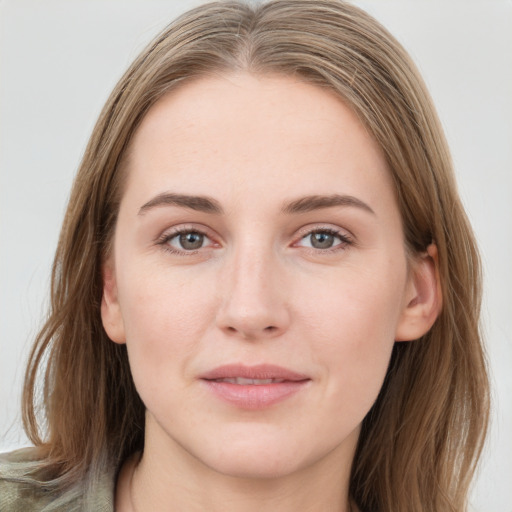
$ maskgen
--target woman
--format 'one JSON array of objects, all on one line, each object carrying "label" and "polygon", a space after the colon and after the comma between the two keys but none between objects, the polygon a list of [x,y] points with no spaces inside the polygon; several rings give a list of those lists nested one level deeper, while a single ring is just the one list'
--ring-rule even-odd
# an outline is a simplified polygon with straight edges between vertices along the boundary
[{"label": "woman", "polygon": [[[92,136],[74,186],[55,259],[50,316],[33,349],[25,382],[24,423],[36,448],[4,456],[0,472],[1,505],[8,510],[281,510],[392,511],[465,510],[468,487],[481,449],[487,422],[487,381],[478,326],[480,280],[478,255],[470,228],[456,192],[447,146],[425,87],[402,47],[378,24],[361,10],[337,1],[276,1],[253,8],[234,2],[210,4],[187,13],[168,28],[132,65],[109,98]],[[35,414],[36,375],[45,367],[44,404],[49,430],[43,438]]]}]

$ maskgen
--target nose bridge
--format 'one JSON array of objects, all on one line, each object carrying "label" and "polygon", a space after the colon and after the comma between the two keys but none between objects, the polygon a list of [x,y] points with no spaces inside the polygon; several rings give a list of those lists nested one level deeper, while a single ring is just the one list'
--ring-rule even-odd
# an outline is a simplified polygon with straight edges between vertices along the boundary
[{"label": "nose bridge", "polygon": [[236,333],[245,338],[253,338],[275,336],[284,331],[287,327],[289,321],[285,298],[283,294],[283,273],[282,263],[269,243],[258,242],[254,239],[241,242],[234,247],[231,257],[226,263],[223,274],[224,284],[224,296],[218,315],[218,324],[221,329],[232,334]]}]

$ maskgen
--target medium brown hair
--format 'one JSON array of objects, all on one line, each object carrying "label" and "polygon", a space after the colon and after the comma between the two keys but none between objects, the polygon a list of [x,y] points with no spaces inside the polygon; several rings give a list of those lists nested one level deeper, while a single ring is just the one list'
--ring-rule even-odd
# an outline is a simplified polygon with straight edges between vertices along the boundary
[{"label": "medium brown hair", "polygon": [[[488,382],[479,326],[481,291],[480,263],[475,241],[456,189],[449,152],[437,115],[421,78],[404,49],[378,22],[356,7],[337,0],[276,0],[253,7],[240,2],[216,2],[191,10],[173,23],[136,59],[111,94],[94,129],[75,181],[53,265],[49,316],[36,341],[29,362],[24,389],[23,416],[26,431],[60,485],[69,486],[83,480],[90,471],[106,461],[117,466],[133,451],[143,448],[144,408],[132,380],[125,346],[110,342],[101,324],[100,307],[102,292],[101,266],[110,248],[123,187],[123,161],[130,141],[146,112],[165,94],[182,82],[210,74],[238,71],[292,75],[335,92],[355,112],[382,148],[395,184],[409,254],[422,253],[433,240],[438,248],[438,263],[444,306],[432,329],[417,342],[395,343],[385,382],[375,404],[365,418],[352,467],[350,494],[361,510],[376,512],[463,511],[466,505],[468,490],[482,446],[488,419]],[[46,425],[40,430],[37,409],[39,372],[44,371],[41,403]]]}]

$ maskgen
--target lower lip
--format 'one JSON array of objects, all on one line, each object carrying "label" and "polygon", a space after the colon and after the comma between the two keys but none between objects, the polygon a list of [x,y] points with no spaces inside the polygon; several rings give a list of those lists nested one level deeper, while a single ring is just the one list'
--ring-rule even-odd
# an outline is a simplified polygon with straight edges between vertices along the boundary
[{"label": "lower lip", "polygon": [[236,384],[211,380],[203,380],[207,387],[211,391],[220,399],[242,409],[257,410],[266,408],[289,398],[305,388],[310,380],[294,381],[286,381],[278,383],[257,385],[248,385]]}]

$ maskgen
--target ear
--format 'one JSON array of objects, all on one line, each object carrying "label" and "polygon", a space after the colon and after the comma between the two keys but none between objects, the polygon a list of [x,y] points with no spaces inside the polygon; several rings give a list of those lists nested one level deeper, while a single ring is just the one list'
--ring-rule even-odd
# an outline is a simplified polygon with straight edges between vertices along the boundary
[{"label": "ear", "polygon": [[118,293],[115,273],[112,262],[108,261],[102,266],[103,294],[101,304],[101,314],[103,326],[109,338],[116,343],[123,344],[126,342],[124,324],[118,299]]},{"label": "ear", "polygon": [[413,261],[411,267],[407,285],[405,305],[400,318],[395,335],[395,341],[410,341],[418,339],[429,331],[441,311],[442,305],[442,293],[438,267],[438,254],[436,244],[430,244],[426,251]]}]

